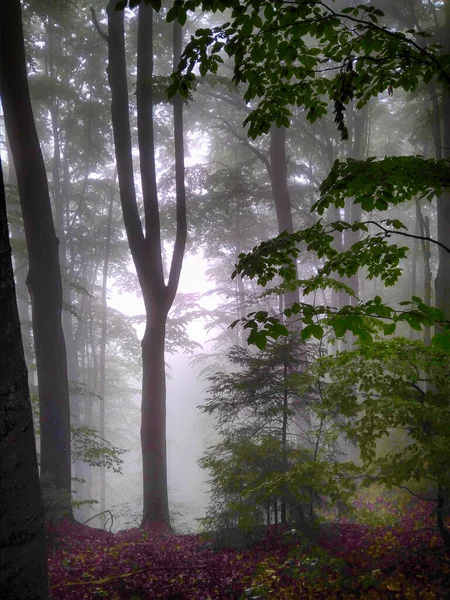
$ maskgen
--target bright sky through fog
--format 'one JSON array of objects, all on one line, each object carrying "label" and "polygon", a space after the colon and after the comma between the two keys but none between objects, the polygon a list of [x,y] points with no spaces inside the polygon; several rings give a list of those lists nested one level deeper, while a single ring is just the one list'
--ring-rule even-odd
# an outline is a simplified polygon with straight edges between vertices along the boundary
[{"label": "bright sky through fog", "polygon": [[[212,283],[208,281],[205,271],[207,267],[207,262],[199,255],[188,255],[184,258],[178,291],[182,293],[196,293],[203,294],[211,289]],[[108,301],[108,305],[117,310],[129,316],[145,314],[144,304],[142,298],[137,296],[134,292],[125,293],[119,292],[113,287],[109,290]],[[197,322],[189,325],[189,331],[196,341],[202,343],[205,339],[205,333],[203,329],[203,323]],[[212,308],[216,303],[213,297],[202,298],[202,306]],[[136,328],[141,339],[143,335],[144,325],[137,325]],[[134,266],[130,260],[128,269],[135,272]]]},{"label": "bright sky through fog", "polygon": [[[208,265],[200,254],[195,255],[185,255],[178,288],[178,292],[185,293],[197,293],[201,295],[210,290],[213,284],[208,280],[205,272]],[[129,316],[145,314],[144,304],[142,299],[133,292],[128,293],[118,292],[112,285],[108,299],[108,305]],[[189,142],[184,165],[188,168],[207,162],[209,147],[208,139],[195,137],[195,147]],[[205,333],[201,321],[189,325],[189,332],[195,340],[201,343],[205,340]],[[212,297],[202,298],[202,307],[213,308],[217,301]],[[166,247],[169,265],[171,260],[173,247]],[[144,325],[136,326],[140,339],[143,335]],[[136,272],[130,256],[128,267],[129,271]]]}]

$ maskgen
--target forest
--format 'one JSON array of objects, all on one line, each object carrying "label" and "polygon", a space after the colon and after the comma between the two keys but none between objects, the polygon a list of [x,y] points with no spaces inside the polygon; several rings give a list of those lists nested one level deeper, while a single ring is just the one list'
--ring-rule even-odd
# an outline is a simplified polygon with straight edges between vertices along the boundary
[{"label": "forest", "polygon": [[239,600],[442,599],[450,596],[450,0],[0,0],[0,598],[7,600]]}]

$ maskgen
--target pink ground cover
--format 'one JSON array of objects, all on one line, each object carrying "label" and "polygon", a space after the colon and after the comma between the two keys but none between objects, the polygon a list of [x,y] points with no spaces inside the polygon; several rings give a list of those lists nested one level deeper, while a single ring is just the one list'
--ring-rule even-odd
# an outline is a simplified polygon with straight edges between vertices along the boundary
[{"label": "pink ground cover", "polygon": [[430,600],[450,597],[450,556],[443,550],[430,505],[424,502],[414,501],[401,508],[397,522],[388,526],[376,526],[347,521],[335,521],[324,524],[318,544],[311,544],[305,541],[298,532],[284,532],[268,527],[267,540],[250,550],[242,551],[234,550],[215,552],[197,535],[171,535],[162,524],[155,524],[145,531],[134,529],[113,534],[65,521],[56,528],[48,527],[49,537],[48,565],[52,600],[94,600],[98,598],[134,600],[243,600],[247,598],[278,600],[378,599],[403,598],[410,600]]}]

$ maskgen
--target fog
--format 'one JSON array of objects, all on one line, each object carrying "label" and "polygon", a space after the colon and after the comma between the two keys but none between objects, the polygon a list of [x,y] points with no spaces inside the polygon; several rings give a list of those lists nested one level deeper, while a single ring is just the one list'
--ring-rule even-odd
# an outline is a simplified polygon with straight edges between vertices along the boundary
[{"label": "fog", "polygon": [[[56,273],[63,295],[60,312],[67,356],[68,398],[59,427],[50,424],[52,411],[39,394],[38,340],[31,324],[33,309],[27,276],[33,253],[25,232],[44,227],[44,219],[27,223],[19,201],[20,166],[2,114],[1,140],[18,305],[43,474],[52,475],[50,465],[61,433],[69,464],[69,436],[83,435],[77,455],[71,455],[73,512],[80,522],[117,531],[149,522],[164,523],[180,533],[201,531],[198,519],[213,515],[212,530],[221,524],[311,521],[339,495],[332,486],[343,479],[352,487],[350,472],[401,447],[407,457],[416,431],[427,431],[428,423],[411,423],[403,415],[391,420],[389,407],[361,432],[358,428],[362,402],[387,400],[389,384],[402,401],[419,392],[421,403],[444,380],[421,376],[436,367],[425,349],[446,352],[449,291],[447,179],[437,174],[448,154],[448,91],[435,77],[435,64],[410,36],[413,25],[432,31],[444,20],[441,3],[416,1],[394,8],[381,1],[393,32],[409,30],[408,37],[386,34],[409,49],[395,52],[385,71],[373,72],[386,42],[367,42],[360,62],[354,49],[337,64],[325,39],[309,31],[302,54],[273,60],[252,45],[249,71],[242,75],[223,45],[210,50],[211,65],[190,65],[199,78],[183,99],[183,84],[167,98],[173,68],[195,29],[223,25],[225,15],[203,12],[190,17],[184,27],[166,22],[168,3],[158,12],[148,7],[105,12],[104,3],[60,2],[43,12],[31,2],[23,3],[30,96],[47,177],[57,268],[42,264],[40,274]],[[330,472],[348,460],[355,463],[332,483]],[[301,481],[299,464],[323,470]],[[138,44],[138,18],[150,49],[146,54]],[[411,76],[398,56],[415,61]],[[413,367],[401,360],[411,354]],[[408,388],[396,390],[398,380]]]}]

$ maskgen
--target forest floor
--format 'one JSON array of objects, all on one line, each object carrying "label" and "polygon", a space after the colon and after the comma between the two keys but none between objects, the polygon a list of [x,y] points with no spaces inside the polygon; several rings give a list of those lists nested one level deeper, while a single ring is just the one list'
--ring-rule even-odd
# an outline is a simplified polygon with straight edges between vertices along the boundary
[{"label": "forest floor", "polygon": [[250,549],[214,551],[200,535],[171,535],[156,524],[150,532],[133,529],[114,534],[67,522],[49,530],[49,553],[48,558],[51,598],[55,600],[94,600],[102,598],[113,600],[229,600],[260,599],[281,600],[400,599],[417,600],[450,599],[450,556],[443,549],[429,502],[404,500],[399,502],[397,497],[395,501],[378,498],[358,502],[352,519],[330,520],[323,525],[319,539],[313,543],[300,539],[295,532],[268,528],[265,541]]}]

